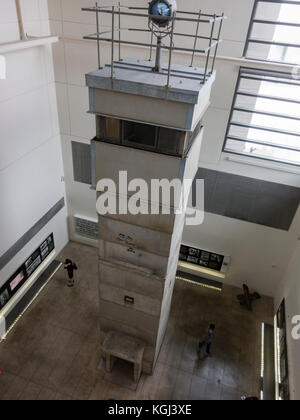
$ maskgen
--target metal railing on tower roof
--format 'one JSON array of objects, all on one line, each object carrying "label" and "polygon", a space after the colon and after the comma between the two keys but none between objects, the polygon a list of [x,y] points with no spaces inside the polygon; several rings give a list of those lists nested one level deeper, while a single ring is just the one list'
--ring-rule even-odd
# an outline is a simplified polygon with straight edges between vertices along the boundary
[{"label": "metal railing on tower roof", "polygon": [[[169,86],[170,80],[173,52],[177,51],[191,54],[191,59],[190,66],[193,67],[195,56],[199,54],[205,55],[205,67],[202,75],[201,72],[201,83],[205,84],[209,77],[213,74],[219,46],[222,41],[221,38],[223,23],[226,18],[225,14],[211,14],[203,13],[202,10],[196,12],[176,10],[169,16],[161,16],[150,14],[150,7],[137,7],[126,5],[122,5],[119,3],[109,6],[101,6],[97,3],[92,7],[88,7],[82,8],[82,11],[95,13],[96,17],[96,33],[84,36],[85,40],[92,40],[97,42],[98,64],[99,69],[101,69],[101,42],[107,42],[111,43],[111,77],[114,78],[114,69],[115,45],[118,45],[118,51],[119,61],[122,60],[121,46],[126,45],[144,47],[149,49],[149,61],[152,61],[153,51],[156,48],[156,65],[152,71],[160,71],[159,61],[160,59],[160,50],[167,50],[169,55],[167,87]],[[151,33],[151,43],[134,41],[122,38],[123,32]],[[128,27],[122,27],[122,18],[131,17],[137,19],[148,19],[148,28]],[[184,22],[188,24],[196,24],[195,33],[176,32],[175,28],[177,22]],[[100,18],[102,14],[111,15],[111,30],[101,31]],[[191,47],[179,46],[174,41],[175,37],[187,38],[191,40]],[[200,30],[205,27],[209,31],[209,35],[201,35]],[[197,44],[200,40],[207,45],[202,48],[198,48]],[[162,39],[169,37],[169,41],[168,45],[161,42]],[[158,39],[157,45],[153,42],[155,35]],[[164,3],[168,3],[168,0],[163,0]]]}]

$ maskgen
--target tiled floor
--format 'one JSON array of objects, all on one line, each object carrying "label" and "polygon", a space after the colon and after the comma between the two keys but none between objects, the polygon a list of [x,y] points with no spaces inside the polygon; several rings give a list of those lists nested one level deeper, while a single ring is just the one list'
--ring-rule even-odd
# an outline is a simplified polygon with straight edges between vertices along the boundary
[{"label": "tiled floor", "polygon": [[[222,293],[178,281],[175,289],[171,315],[166,336],[154,374],[150,376],[143,375],[136,391],[129,386],[127,377],[123,378],[121,373],[129,367],[124,365],[116,366],[112,384],[103,370],[97,369],[100,360],[98,338],[97,249],[70,243],[61,256],[62,261],[67,255],[75,260],[80,268],[75,289],[66,288],[66,275],[63,269],[59,271],[9,335],[0,345],[0,399],[42,400],[65,399],[158,399],[239,399],[244,393],[259,395],[261,328],[261,322],[272,322],[272,299],[264,298],[254,304],[254,313],[249,313],[240,307],[236,300],[239,289],[226,286]],[[213,346],[213,358],[201,362],[197,360],[196,348],[198,341],[207,326],[212,320],[217,326],[216,338]]]}]

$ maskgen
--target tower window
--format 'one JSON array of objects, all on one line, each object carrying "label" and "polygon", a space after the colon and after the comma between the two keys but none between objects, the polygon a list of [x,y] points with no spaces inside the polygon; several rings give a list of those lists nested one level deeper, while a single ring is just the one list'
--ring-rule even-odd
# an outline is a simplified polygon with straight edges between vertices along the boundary
[{"label": "tower window", "polygon": [[122,146],[127,146],[170,155],[184,157],[189,151],[191,146],[200,132],[202,127],[200,120],[193,132],[189,132],[163,127],[156,126],[133,121],[121,120],[108,117],[97,116],[96,122],[97,132],[96,136],[97,140],[115,144]]},{"label": "tower window", "polygon": [[132,122],[128,121],[124,121],[124,144],[133,145],[131,144],[138,146],[153,149],[156,147],[157,138],[156,137],[156,132],[157,130],[155,126]]}]

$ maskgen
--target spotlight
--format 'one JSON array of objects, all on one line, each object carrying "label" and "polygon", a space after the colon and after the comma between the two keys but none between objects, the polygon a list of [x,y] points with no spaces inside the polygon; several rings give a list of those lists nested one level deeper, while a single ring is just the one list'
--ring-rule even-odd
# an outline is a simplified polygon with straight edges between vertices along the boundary
[{"label": "spotlight", "polygon": [[[149,5],[149,14],[151,17],[152,22],[159,27],[165,27],[169,25],[170,19],[176,11],[177,9],[177,5],[176,0],[152,0],[150,4]],[[156,19],[155,16],[159,16],[159,19]],[[167,17],[164,20],[163,17]]]}]

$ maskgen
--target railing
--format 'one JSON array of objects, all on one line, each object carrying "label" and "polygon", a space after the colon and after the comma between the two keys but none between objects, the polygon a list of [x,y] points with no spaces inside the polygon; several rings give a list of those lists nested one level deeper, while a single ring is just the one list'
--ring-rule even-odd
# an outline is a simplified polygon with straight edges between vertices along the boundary
[{"label": "railing", "polygon": [[[177,11],[173,16],[167,17],[153,16],[148,14],[148,8],[144,7],[138,7],[124,6],[119,4],[114,6],[99,6],[97,2],[95,7],[81,8],[86,12],[92,12],[96,14],[96,33],[89,35],[83,37],[87,40],[92,40],[97,42],[98,63],[99,70],[101,67],[101,42],[111,42],[111,78],[114,78],[114,67],[115,45],[118,45],[119,62],[122,58],[121,49],[121,45],[130,45],[149,48],[149,61],[152,61],[153,51],[158,46],[153,43],[154,37],[154,32],[151,28],[150,23],[152,18],[165,20],[168,19],[170,24],[170,31],[167,33],[162,30],[163,37],[169,36],[170,41],[168,45],[161,45],[161,48],[169,52],[168,74],[167,87],[169,86],[171,73],[172,57],[174,51],[187,52],[191,53],[191,59],[190,66],[193,66],[196,54],[204,54],[206,58],[203,76],[201,74],[201,83],[204,84],[213,73],[214,71],[219,44],[223,41],[220,39],[223,23],[226,18],[223,14],[219,15],[215,14],[207,14],[200,12]],[[148,28],[143,29],[131,27],[121,28],[121,21],[124,16],[128,16],[139,19],[142,18],[147,18],[149,23]],[[127,32],[142,32],[151,34],[151,43],[146,43],[122,39],[122,33]],[[186,33],[179,33],[175,31],[176,22],[185,22],[189,24],[196,24],[196,30],[194,35]],[[101,32],[99,14],[106,14],[111,15],[111,30]],[[176,36],[190,39],[193,43],[191,48],[175,46],[174,39]],[[201,25],[210,25],[210,36],[205,36],[199,35]],[[197,42],[200,40],[207,42],[207,47],[201,49],[197,48]],[[118,19],[118,26],[114,25]],[[103,36],[109,34],[111,36]]]}]

